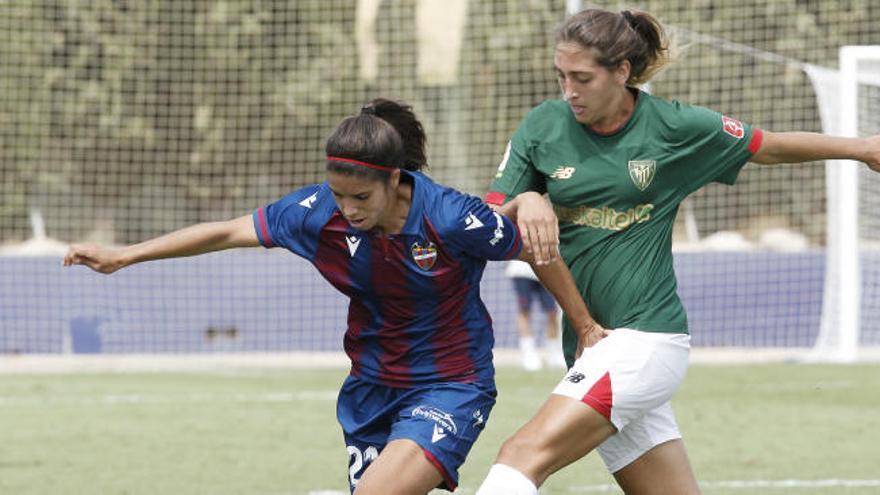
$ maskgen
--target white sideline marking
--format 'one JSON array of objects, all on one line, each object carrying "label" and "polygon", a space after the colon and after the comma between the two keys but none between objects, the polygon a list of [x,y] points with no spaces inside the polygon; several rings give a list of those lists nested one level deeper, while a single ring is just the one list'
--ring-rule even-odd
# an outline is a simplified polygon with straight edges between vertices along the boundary
[{"label": "white sideline marking", "polygon": [[[751,489],[759,488],[772,489],[802,488],[809,489],[814,489],[834,487],[857,488],[880,487],[880,480],[823,479],[817,480],[741,480],[707,481],[698,482],[701,488]],[[569,491],[580,493],[615,492],[620,493],[618,485],[605,484],[601,485],[575,486],[569,487]]]},{"label": "white sideline marking", "polygon": [[257,403],[279,403],[309,401],[335,401],[339,392],[335,390],[316,390],[291,393],[240,394],[221,395],[204,393],[188,394],[183,394],[179,396],[167,395],[137,394],[115,394],[95,396],[85,396],[81,395],[61,396],[54,395],[31,397],[0,397],[0,406],[33,405],[104,405],[137,404],[196,403],[216,402]]},{"label": "white sideline marking", "polygon": [[[114,354],[84,355],[80,354],[22,355],[0,354],[0,375],[79,373],[144,373],[181,372],[228,374],[277,372],[281,371],[330,369],[347,370],[351,363],[343,352],[304,352],[197,354],[152,355]],[[723,365],[763,363],[804,362],[811,352],[806,348],[763,349],[759,348],[692,348],[690,356],[690,365]],[[520,367],[519,349],[506,348],[497,348],[493,351],[495,367]],[[880,345],[860,348],[859,361],[869,363],[880,363]]]}]

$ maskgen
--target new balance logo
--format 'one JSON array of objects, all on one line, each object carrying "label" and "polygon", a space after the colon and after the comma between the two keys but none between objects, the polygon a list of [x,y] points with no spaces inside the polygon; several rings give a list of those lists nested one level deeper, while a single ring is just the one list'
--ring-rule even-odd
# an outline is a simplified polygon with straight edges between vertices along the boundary
[{"label": "new balance logo", "polygon": [[570,382],[573,383],[577,384],[578,383],[586,378],[584,374],[577,372],[571,372],[565,379]]},{"label": "new balance logo", "polygon": [[299,206],[300,205],[307,208],[311,208],[313,203],[316,201],[317,197],[317,192],[314,193],[314,194],[299,202]]},{"label": "new balance logo", "polygon": [[354,256],[358,248],[361,241],[360,237],[353,235],[347,235],[346,238],[346,242],[349,250],[352,257]]},{"label": "new balance logo", "polygon": [[550,176],[551,179],[567,179],[571,178],[576,169],[572,167],[559,166]]},{"label": "new balance logo", "polygon": [[433,428],[432,443],[435,443],[447,436],[447,434],[439,425],[435,424]]},{"label": "new balance logo", "polygon": [[485,226],[473,213],[469,213],[465,221],[466,226],[465,230],[470,230],[479,228]]}]

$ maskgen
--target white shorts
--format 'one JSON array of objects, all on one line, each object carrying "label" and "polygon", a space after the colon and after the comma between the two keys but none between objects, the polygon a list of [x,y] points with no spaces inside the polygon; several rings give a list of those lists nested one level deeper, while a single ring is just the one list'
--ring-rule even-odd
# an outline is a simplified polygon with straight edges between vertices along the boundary
[{"label": "white shorts", "polygon": [[628,329],[616,329],[592,347],[586,349],[554,390],[554,394],[570,397],[583,402],[608,418],[618,431],[599,446],[598,451],[610,472],[614,473],[632,462],[655,446],[681,437],[669,402],[683,381],[687,370],[691,336],[686,334],[646,332]]}]

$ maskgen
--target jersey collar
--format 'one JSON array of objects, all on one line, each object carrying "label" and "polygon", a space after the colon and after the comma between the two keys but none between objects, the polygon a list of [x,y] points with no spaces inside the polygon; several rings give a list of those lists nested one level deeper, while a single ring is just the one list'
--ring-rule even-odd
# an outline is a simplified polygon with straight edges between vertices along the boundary
[{"label": "jersey collar", "polygon": [[426,185],[425,183],[428,179],[421,173],[401,169],[401,174],[409,176],[412,180],[412,192],[410,208],[407,217],[406,221],[400,232],[400,235],[409,235],[411,236],[418,235],[420,231]]}]

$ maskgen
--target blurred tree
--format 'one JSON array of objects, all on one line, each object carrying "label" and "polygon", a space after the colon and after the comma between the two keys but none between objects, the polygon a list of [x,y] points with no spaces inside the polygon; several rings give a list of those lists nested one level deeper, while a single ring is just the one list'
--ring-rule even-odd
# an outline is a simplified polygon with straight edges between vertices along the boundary
[{"label": "blurred tree", "polygon": [[[68,240],[90,237],[129,243],[191,222],[236,216],[299,185],[322,180],[323,141],[340,118],[355,112],[364,100],[380,95],[409,101],[421,116],[428,132],[431,171],[438,179],[477,194],[484,193],[509,138],[526,111],[544,99],[558,94],[551,67],[553,30],[564,14],[565,0],[469,0],[456,81],[441,84],[419,79],[417,18],[421,0],[379,0],[373,33],[378,43],[378,76],[373,80],[361,80],[356,33],[356,2],[341,0],[35,0],[31,2],[0,2],[0,221],[3,241],[28,237],[28,209],[39,205],[45,214],[50,235]],[[865,0],[644,0],[638,5],[657,15],[674,33],[682,50],[679,59],[650,86],[660,96],[709,107],[771,130],[820,129],[812,86],[802,70],[804,63],[836,67],[839,45],[880,43],[880,2]],[[705,230],[739,229],[750,215],[786,215],[818,243],[823,235],[824,200],[804,191],[822,191],[822,167],[746,168],[736,189],[718,188],[694,196]],[[618,10],[619,0],[583,3]],[[751,211],[751,204],[761,203],[779,211]]]}]

